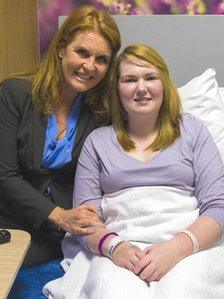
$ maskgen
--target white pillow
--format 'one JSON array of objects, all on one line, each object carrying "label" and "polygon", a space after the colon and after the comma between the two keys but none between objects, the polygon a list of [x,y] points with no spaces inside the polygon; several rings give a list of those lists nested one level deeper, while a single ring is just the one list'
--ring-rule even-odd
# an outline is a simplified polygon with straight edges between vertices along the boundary
[{"label": "white pillow", "polygon": [[222,99],[223,106],[224,108],[224,87],[219,87],[219,91]]},{"label": "white pillow", "polygon": [[194,78],[185,85],[179,88],[178,88],[181,98],[183,107],[183,111],[191,113],[203,121],[206,126],[209,130],[221,154],[223,160],[224,162],[224,103],[222,99],[216,78],[216,73],[215,69],[210,68],[200,75]]}]

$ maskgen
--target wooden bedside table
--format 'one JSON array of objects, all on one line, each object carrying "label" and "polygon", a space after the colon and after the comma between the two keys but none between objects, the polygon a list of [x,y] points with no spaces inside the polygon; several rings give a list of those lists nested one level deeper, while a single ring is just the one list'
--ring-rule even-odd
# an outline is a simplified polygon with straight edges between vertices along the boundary
[{"label": "wooden bedside table", "polygon": [[20,230],[8,229],[11,234],[11,241],[4,244],[0,244],[0,298],[3,299],[7,298],[8,295],[14,281],[28,249],[30,244],[31,237],[27,232]]}]

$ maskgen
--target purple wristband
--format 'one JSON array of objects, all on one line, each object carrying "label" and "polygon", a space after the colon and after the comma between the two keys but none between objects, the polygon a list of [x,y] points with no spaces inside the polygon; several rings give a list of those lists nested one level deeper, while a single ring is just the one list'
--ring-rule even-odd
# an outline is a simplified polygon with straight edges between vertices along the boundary
[{"label": "purple wristband", "polygon": [[114,235],[118,236],[119,235],[115,232],[110,232],[106,234],[100,239],[98,246],[98,250],[102,256],[105,256],[102,251],[102,247],[104,242],[110,235]]}]

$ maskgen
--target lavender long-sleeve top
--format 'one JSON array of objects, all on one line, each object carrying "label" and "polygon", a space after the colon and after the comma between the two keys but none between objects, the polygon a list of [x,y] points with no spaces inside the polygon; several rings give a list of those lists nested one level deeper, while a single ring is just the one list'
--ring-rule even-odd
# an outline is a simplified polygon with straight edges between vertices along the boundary
[{"label": "lavender long-sleeve top", "polygon": [[159,153],[152,159],[148,161],[142,162],[132,157],[122,149],[117,140],[116,133],[113,126],[107,126],[96,129],[88,136],[84,144],[78,163],[75,181],[74,204],[76,206],[85,203],[93,204],[100,211],[101,198],[103,194],[108,193],[115,192],[125,188],[141,186],[170,186],[190,191],[195,195],[198,201],[199,214],[211,216],[220,226],[224,232],[224,168],[222,160],[217,148],[209,132],[203,123],[190,114],[183,114],[182,121],[180,122],[181,136],[170,146]]}]

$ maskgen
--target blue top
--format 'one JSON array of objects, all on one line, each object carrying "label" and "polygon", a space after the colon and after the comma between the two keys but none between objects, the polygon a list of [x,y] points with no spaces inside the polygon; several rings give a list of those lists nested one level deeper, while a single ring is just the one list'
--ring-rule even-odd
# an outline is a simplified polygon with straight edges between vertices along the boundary
[{"label": "blue top", "polygon": [[77,131],[77,127],[79,116],[82,98],[82,94],[79,94],[74,100],[70,115],[67,122],[67,126],[66,135],[63,139],[57,140],[58,127],[57,126],[56,116],[52,113],[48,118],[47,125],[44,150],[42,160],[42,165],[48,169],[56,169],[60,168],[72,160],[72,154],[73,146],[75,139]]}]

